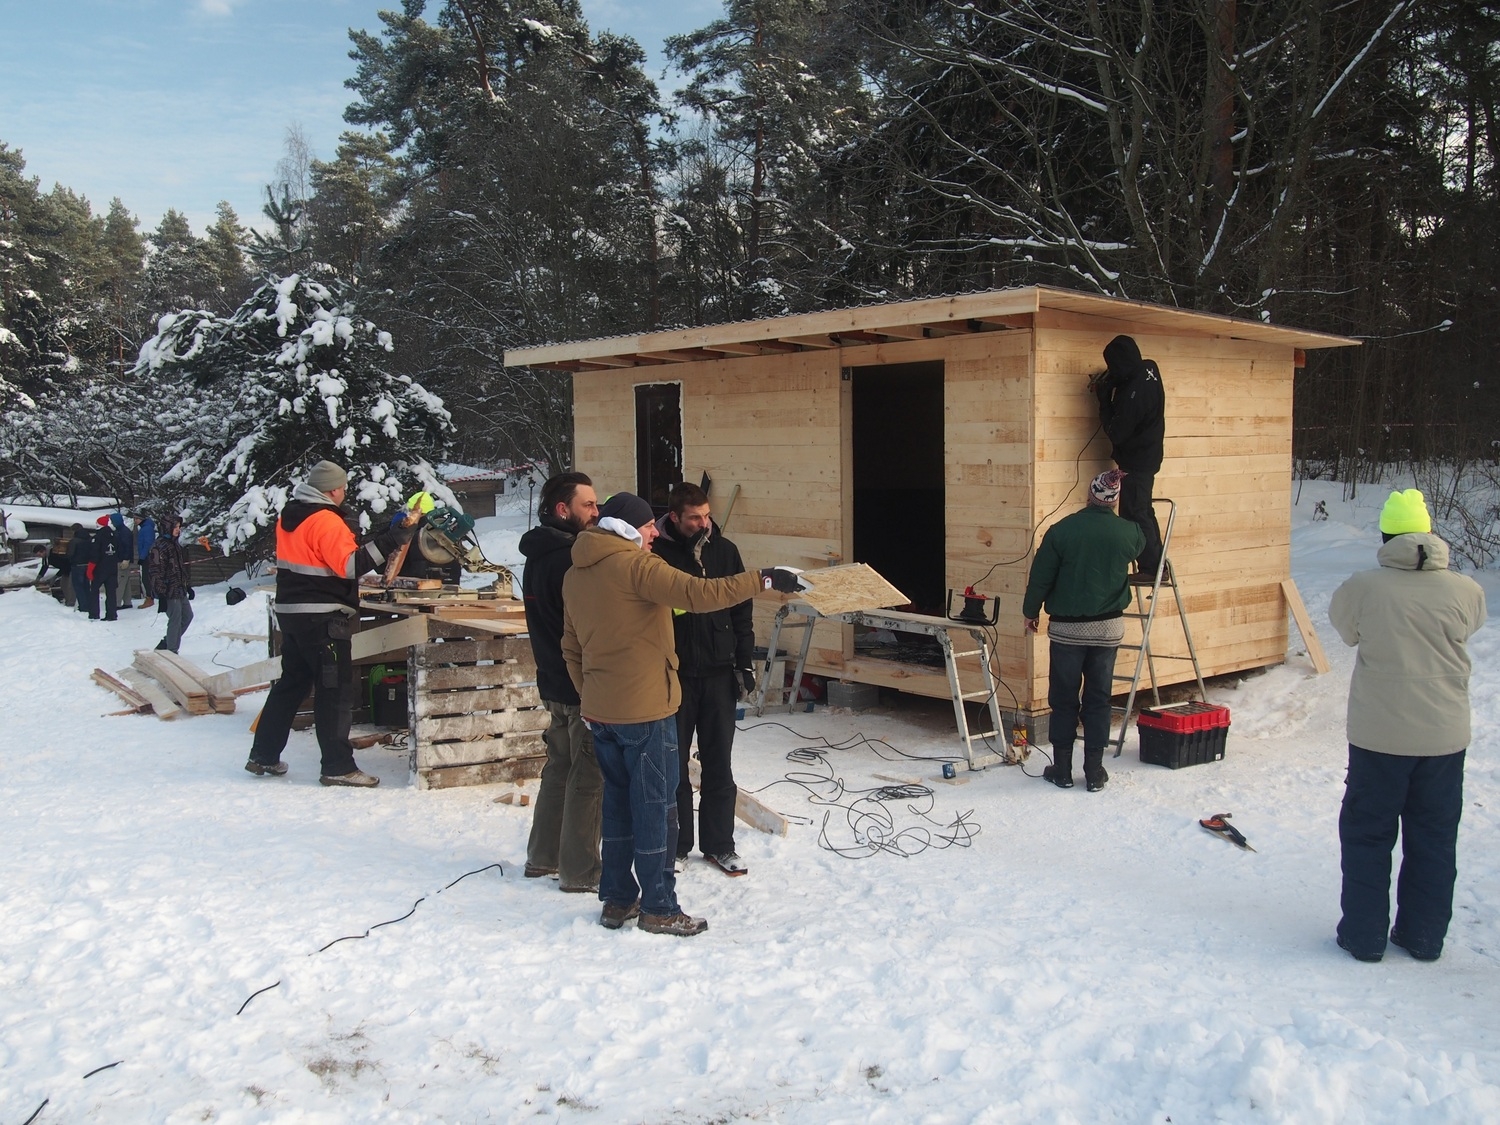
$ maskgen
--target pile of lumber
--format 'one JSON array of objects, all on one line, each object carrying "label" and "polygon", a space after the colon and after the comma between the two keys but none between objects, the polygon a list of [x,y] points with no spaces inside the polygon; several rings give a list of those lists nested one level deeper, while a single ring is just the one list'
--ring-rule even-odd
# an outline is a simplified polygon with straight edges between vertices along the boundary
[{"label": "pile of lumber", "polygon": [[171,720],[183,713],[193,715],[235,713],[237,695],[264,689],[280,672],[280,657],[215,674],[207,673],[183,657],[165,650],[143,650],[136,653],[132,666],[112,674],[96,668],[91,676],[95,681],[118,695],[127,705],[127,713],[153,713],[161,720]]}]

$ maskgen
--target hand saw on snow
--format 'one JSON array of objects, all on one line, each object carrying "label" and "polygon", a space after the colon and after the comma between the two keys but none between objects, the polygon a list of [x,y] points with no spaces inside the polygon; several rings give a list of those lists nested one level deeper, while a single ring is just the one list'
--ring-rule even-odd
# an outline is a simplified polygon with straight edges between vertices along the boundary
[{"label": "hand saw on snow", "polygon": [[1244,835],[1228,822],[1233,814],[1223,813],[1214,815],[1208,818],[1199,820],[1200,826],[1206,830],[1245,850],[1253,852],[1256,850],[1248,842]]}]

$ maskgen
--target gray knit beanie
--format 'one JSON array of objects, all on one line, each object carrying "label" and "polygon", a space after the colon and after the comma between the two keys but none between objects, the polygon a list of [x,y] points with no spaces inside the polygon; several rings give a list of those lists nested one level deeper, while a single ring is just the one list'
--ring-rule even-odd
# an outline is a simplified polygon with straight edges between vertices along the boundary
[{"label": "gray knit beanie", "polygon": [[307,483],[312,487],[326,494],[340,488],[346,488],[348,483],[348,473],[342,468],[329,460],[322,460],[313,467],[308,476]]}]

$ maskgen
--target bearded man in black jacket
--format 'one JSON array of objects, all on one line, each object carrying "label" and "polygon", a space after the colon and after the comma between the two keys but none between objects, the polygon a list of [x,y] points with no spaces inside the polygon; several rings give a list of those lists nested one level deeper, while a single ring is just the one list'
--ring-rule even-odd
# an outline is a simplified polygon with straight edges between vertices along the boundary
[{"label": "bearded man in black jacket", "polygon": [[[680,776],[677,797],[679,830],[678,858],[686,858],[694,842],[693,790],[689,778],[689,750],[696,732],[702,773],[698,817],[698,843],[704,856],[729,876],[744,875],[748,869],[736,852],[733,835],[737,789],[730,766],[736,706],[740,691],[753,689],[753,604],[748,600],[729,609],[699,614],[674,609],[673,623],[683,701],[677,715]],[[728,577],[745,571],[739,551],[712,520],[707,494],[698,485],[679,483],[669,491],[669,512],[658,520],[659,535],[651,549],[678,570],[703,579]]]},{"label": "bearded man in black jacket", "polygon": [[528,845],[525,876],[535,878],[558,874],[562,891],[583,893],[596,892],[601,873],[600,858],[602,782],[591,735],[581,716],[580,698],[568,674],[560,646],[564,624],[562,583],[572,563],[571,549],[578,532],[598,521],[598,501],[590,477],[581,473],[563,473],[546,480],[541,491],[539,525],[524,533],[518,546],[526,559],[522,581],[526,620],[537,670],[539,694],[552,719],[544,737],[547,750]]},{"label": "bearded man in black jacket", "polygon": [[1160,372],[1154,360],[1143,359],[1136,341],[1128,335],[1118,335],[1102,350],[1108,370],[1092,384],[1098,398],[1102,425],[1113,446],[1113,458],[1118,468],[1127,473],[1120,485],[1118,515],[1139,525],[1145,537],[1145,545],[1136,561],[1138,576],[1154,580],[1163,552],[1160,528],[1153,506],[1153,485],[1163,459],[1165,394]]}]

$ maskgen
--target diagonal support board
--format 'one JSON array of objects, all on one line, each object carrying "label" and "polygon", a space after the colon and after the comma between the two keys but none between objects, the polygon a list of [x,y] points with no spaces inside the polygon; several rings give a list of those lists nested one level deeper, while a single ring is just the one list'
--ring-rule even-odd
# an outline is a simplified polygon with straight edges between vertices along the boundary
[{"label": "diagonal support board", "polygon": [[[789,823],[786,817],[772,809],[750,793],[737,789],[735,813],[737,818],[753,828],[765,833],[785,837],[788,832]],[[689,775],[692,786],[696,789],[701,788],[701,764],[697,757],[689,758]]]},{"label": "diagonal support board", "polygon": [[1292,579],[1288,578],[1281,582],[1281,587],[1295,623],[1301,635],[1309,657],[1317,674],[1324,674],[1330,671],[1331,667],[1299,591]]}]

